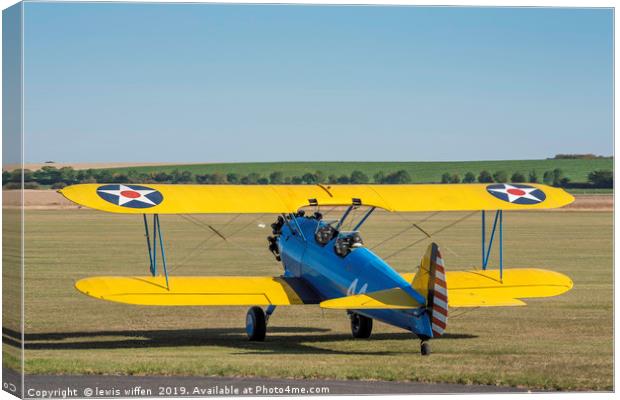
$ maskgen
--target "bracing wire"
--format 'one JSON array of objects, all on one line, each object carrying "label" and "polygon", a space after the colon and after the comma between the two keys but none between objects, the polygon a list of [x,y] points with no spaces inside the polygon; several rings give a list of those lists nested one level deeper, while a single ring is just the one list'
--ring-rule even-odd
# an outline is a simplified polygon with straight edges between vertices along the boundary
[{"label": "bracing wire", "polygon": [[421,229],[418,225],[429,220],[433,217],[440,213],[440,210],[431,214],[425,218],[415,223],[405,218],[399,213],[397,214],[404,220],[410,224],[409,226],[402,230],[392,235],[371,247],[370,249],[373,250],[386,243],[400,236],[408,231],[413,228]]},{"label": "bracing wire", "polygon": [[404,229],[392,235],[378,243],[371,247],[370,246],[370,250],[373,250],[382,245],[388,242],[405,233],[414,227],[413,224]]},{"label": "bracing wire", "polygon": [[[428,215],[428,216],[417,222],[417,224],[420,224],[429,220],[437,215],[441,213],[441,211],[436,211],[432,213]],[[395,214],[403,220],[411,224],[412,224],[416,223],[406,218],[405,217],[403,213],[397,213]]]},{"label": "bracing wire", "polygon": [[190,215],[182,215],[185,219],[205,229],[209,229],[225,241],[226,237],[219,231],[227,227],[233,222],[240,217],[241,214],[237,214],[229,220],[218,230],[213,227],[213,226]]},{"label": "bracing wire", "polygon": [[[211,231],[211,235],[204,239],[195,246],[189,250],[185,257],[179,262],[175,264],[173,268],[171,268],[169,272],[176,271],[181,268],[185,266],[188,261],[193,257],[198,250],[209,242],[216,234],[215,230],[209,225],[189,215],[181,214],[180,215],[182,218],[203,229]],[[224,229],[238,218],[241,214],[237,214],[227,221],[220,229]],[[222,237],[221,232],[218,236]]]},{"label": "bracing wire", "polygon": [[241,214],[236,214],[233,218],[229,219],[223,226],[218,229],[216,229],[211,225],[192,217],[188,215],[181,215],[184,219],[205,230],[211,231],[211,235],[206,238],[193,247],[180,262],[176,263],[173,270],[177,270],[181,268],[195,255],[197,251],[203,248],[214,236],[218,236],[226,243],[237,249],[242,251],[247,254],[254,255],[250,250],[245,248],[230,240],[229,239],[264,217],[265,214],[260,214],[242,227],[227,234],[224,234],[224,229],[228,227],[233,222],[239,218]]},{"label": "bracing wire", "polygon": [[227,237],[230,238],[240,232],[246,229],[246,228],[260,220],[260,219],[264,217],[265,214],[260,214],[260,215],[249,222],[239,229],[234,231],[235,232],[231,232]]},{"label": "bracing wire", "polygon": [[463,217],[447,225],[432,233],[432,235],[435,235],[459,223],[478,213],[478,211],[474,211],[470,213],[469,213]]},{"label": "bracing wire", "polygon": [[421,242],[426,240],[433,236],[438,234],[451,227],[467,219],[473,215],[477,213],[477,211],[474,211],[443,227],[422,238],[400,249],[383,258],[385,260],[386,260],[405,251]]}]

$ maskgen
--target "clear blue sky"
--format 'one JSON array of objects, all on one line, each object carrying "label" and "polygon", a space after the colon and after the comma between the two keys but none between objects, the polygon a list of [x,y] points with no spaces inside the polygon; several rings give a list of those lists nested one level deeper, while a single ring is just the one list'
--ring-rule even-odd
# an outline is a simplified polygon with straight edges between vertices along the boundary
[{"label": "clear blue sky", "polygon": [[25,109],[26,161],[92,161],[179,162],[321,160],[399,161],[416,160],[471,160],[545,158],[561,152],[613,154],[612,9],[366,7],[175,4],[103,4],[27,3],[25,7]]}]

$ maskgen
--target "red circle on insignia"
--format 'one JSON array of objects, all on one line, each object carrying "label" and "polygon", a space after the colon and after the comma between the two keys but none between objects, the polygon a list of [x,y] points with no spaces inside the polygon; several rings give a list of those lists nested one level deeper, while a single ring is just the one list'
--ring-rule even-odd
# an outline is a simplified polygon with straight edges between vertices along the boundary
[{"label": "red circle on insignia", "polygon": [[520,189],[514,188],[509,188],[511,189],[507,189],[507,193],[518,196],[522,196],[526,194],[526,192]]},{"label": "red circle on insignia", "polygon": [[137,198],[141,196],[138,192],[130,190],[125,190],[120,193],[123,197],[132,198]]}]

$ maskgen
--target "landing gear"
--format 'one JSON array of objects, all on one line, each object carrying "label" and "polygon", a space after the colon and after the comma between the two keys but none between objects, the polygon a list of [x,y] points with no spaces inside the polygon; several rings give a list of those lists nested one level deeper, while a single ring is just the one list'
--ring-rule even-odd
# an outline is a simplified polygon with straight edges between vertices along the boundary
[{"label": "landing gear", "polygon": [[246,316],[246,330],[248,337],[250,341],[264,341],[266,334],[266,319],[265,314],[262,308],[255,306],[249,309]]},{"label": "landing gear", "polygon": [[428,340],[422,340],[421,343],[421,355],[423,356],[427,356],[431,354],[431,349],[430,344]]},{"label": "landing gear", "polygon": [[365,316],[355,313],[350,313],[351,329],[352,334],[354,338],[369,338],[372,332],[373,320]]}]

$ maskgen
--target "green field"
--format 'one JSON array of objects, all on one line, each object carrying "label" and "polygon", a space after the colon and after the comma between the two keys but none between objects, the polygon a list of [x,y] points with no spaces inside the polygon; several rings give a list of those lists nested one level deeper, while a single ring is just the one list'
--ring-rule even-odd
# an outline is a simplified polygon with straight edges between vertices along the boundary
[{"label": "green field", "polygon": [[[72,286],[77,279],[95,275],[147,274],[147,264],[141,216],[112,215],[93,211],[26,211],[26,338],[25,369],[29,374],[164,374],[403,380],[523,386],[534,388],[611,390],[613,386],[613,325],[612,212],[526,212],[505,214],[505,264],[517,267],[547,267],[570,275],[576,284],[570,292],[555,298],[528,301],[528,307],[451,310],[446,338],[433,341],[433,354],[428,358],[419,356],[419,341],[407,332],[376,322],[371,340],[352,340],[345,313],[311,306],[282,307],[272,316],[266,343],[248,343],[243,328],[246,309],[241,307],[205,308],[167,308],[132,306],[101,301],[79,294]],[[267,227],[274,216],[216,216],[198,216],[231,237],[228,243],[179,216],[161,217],[172,275],[279,275],[282,268],[266,250]],[[465,269],[479,264],[479,217],[473,216],[434,237],[443,248],[448,269]],[[466,213],[418,214],[390,214],[378,211],[364,228],[364,239],[371,248],[417,221],[428,232],[435,232]],[[400,272],[412,272],[428,241],[424,241],[388,259]],[[423,236],[419,231],[410,228],[399,237],[373,249],[384,258]],[[18,347],[4,345],[4,365],[18,368]],[[10,344],[15,318],[4,319],[5,338]]]},{"label": "green field", "polygon": [[323,172],[325,176],[334,175],[350,175],[352,171],[357,170],[362,171],[371,178],[377,172],[391,173],[399,170],[405,170],[410,174],[413,183],[440,182],[442,174],[446,172],[459,174],[462,178],[466,172],[471,171],[477,176],[479,172],[485,169],[492,173],[502,170],[510,175],[518,171],[524,173],[526,177],[529,171],[535,170],[541,182],[545,171],[552,170],[559,167],[572,182],[586,182],[588,174],[592,171],[600,169],[613,170],[613,159],[570,159],[485,161],[445,162],[279,162],[257,163],[222,163],[167,166],[157,166],[122,168],[110,169],[114,172],[126,172],[131,169],[146,173],[163,171],[168,173],[176,169],[189,171],[194,174],[221,173],[236,173],[244,176],[254,171],[267,178],[271,172],[282,171],[287,176],[301,176],[306,173]]}]

